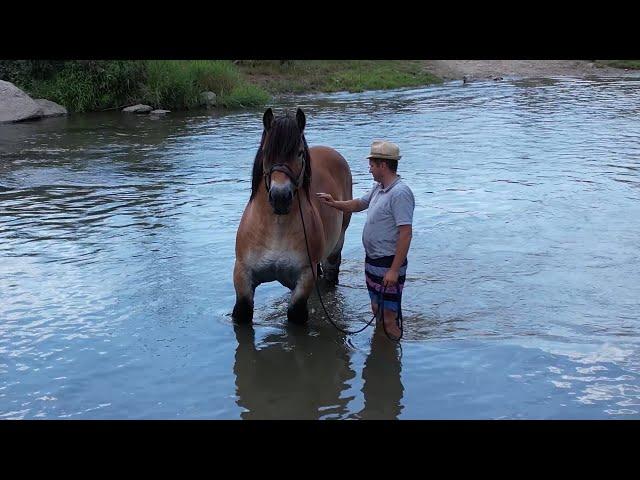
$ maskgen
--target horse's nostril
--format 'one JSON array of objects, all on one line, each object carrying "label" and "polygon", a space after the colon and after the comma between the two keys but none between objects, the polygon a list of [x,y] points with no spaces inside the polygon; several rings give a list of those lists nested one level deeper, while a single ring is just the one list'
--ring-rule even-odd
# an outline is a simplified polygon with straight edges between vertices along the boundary
[{"label": "horse's nostril", "polygon": [[269,198],[270,202],[275,203],[288,203],[292,200],[293,196],[291,189],[284,191],[274,191],[270,192]]}]

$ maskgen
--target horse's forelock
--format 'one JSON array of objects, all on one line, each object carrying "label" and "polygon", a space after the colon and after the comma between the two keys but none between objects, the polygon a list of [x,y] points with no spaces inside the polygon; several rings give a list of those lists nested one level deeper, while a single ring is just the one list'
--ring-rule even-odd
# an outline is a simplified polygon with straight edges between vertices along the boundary
[{"label": "horse's forelock", "polygon": [[259,148],[254,161],[252,176],[252,190],[250,200],[253,200],[257,192],[264,173],[263,166],[263,161],[265,157],[272,161],[278,158],[288,158],[297,154],[297,149],[299,146],[300,139],[302,139],[305,161],[305,169],[302,186],[308,197],[309,190],[311,179],[311,170],[309,149],[304,134],[301,133],[296,120],[288,114],[284,116],[276,118],[268,131],[264,130],[262,136]]},{"label": "horse's forelock", "polygon": [[267,158],[272,161],[276,158],[287,158],[295,154],[300,141],[301,133],[296,120],[288,114],[274,120],[268,132],[266,141],[263,147],[264,153]]}]

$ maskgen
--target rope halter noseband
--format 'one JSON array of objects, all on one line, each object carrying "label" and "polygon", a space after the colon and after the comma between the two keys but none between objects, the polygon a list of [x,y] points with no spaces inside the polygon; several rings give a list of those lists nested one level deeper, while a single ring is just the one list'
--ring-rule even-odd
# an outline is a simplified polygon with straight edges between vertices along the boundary
[{"label": "rope halter noseband", "polygon": [[264,177],[265,185],[267,193],[270,193],[271,176],[274,171],[279,171],[284,173],[288,176],[292,183],[294,187],[294,195],[302,183],[305,171],[306,165],[306,161],[304,153],[302,159],[302,166],[299,174],[297,178],[296,178],[294,173],[288,165],[283,163],[277,164],[272,165],[269,171],[264,173]]}]

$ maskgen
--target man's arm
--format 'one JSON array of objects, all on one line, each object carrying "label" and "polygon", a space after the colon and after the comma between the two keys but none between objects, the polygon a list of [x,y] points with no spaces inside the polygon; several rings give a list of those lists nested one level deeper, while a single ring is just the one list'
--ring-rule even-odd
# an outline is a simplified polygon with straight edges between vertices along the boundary
[{"label": "man's arm", "polygon": [[398,226],[398,231],[399,233],[394,260],[391,266],[384,276],[383,283],[384,286],[391,286],[396,284],[398,280],[399,272],[401,266],[407,257],[412,237],[412,224],[402,225]]},{"label": "man's arm", "polygon": [[338,201],[333,199],[332,195],[325,193],[316,193],[316,196],[325,204],[332,207],[345,212],[359,212],[365,210],[368,206],[363,202],[358,199],[355,199],[343,201]]}]

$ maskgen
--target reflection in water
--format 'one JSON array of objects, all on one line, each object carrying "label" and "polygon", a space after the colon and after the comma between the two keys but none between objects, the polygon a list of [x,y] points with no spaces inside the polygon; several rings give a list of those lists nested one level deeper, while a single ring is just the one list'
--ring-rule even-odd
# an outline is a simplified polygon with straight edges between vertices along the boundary
[{"label": "reflection in water", "polygon": [[403,396],[404,389],[401,379],[401,348],[400,344],[389,340],[383,330],[382,323],[377,324],[371,343],[371,351],[365,362],[362,375],[364,383],[362,391],[364,398],[364,408],[353,417],[367,420],[384,419],[389,420],[398,418],[403,408],[401,403]]},{"label": "reflection in water", "polygon": [[[380,324],[376,326],[362,371],[364,406],[357,414],[349,404],[355,397],[347,392],[357,380],[352,356],[353,350],[344,334],[327,322],[315,291],[309,300],[309,308],[312,313],[311,323],[306,326],[286,324],[286,302],[261,318],[264,313],[258,313],[257,321],[285,322],[282,329],[266,335],[256,346],[254,326],[233,324],[237,342],[234,368],[238,405],[246,410],[240,414],[243,419],[397,419],[402,409],[401,402],[404,390],[401,380],[401,346],[387,338]],[[362,312],[350,311],[350,302],[340,289],[321,288],[323,303],[334,322],[342,328],[351,329],[360,324]],[[371,334],[372,329],[365,330],[362,339]]]},{"label": "reflection in water", "polygon": [[267,335],[262,342],[264,346],[258,348],[255,343],[255,332],[253,326],[235,324],[234,329],[237,341],[234,370],[236,381],[237,404],[246,410],[240,414],[243,419],[335,419],[343,418],[362,419],[397,419],[402,410],[401,402],[404,390],[401,380],[400,345],[388,340],[380,326],[376,327],[371,344],[371,348],[362,372],[363,382],[364,407],[360,412],[348,415],[348,403],[355,397],[342,395],[349,387],[349,380],[354,379],[355,373],[351,365],[351,353],[348,348],[343,334],[332,335],[330,330],[313,333],[306,327],[288,325],[284,331]]},{"label": "reflection in water", "polygon": [[267,335],[264,340],[265,346],[258,348],[255,344],[255,332],[251,325],[234,325],[237,343],[234,369],[239,407],[246,409],[241,415],[243,419],[301,419],[340,418],[346,415],[348,402],[353,399],[340,396],[348,386],[347,381],[356,376],[350,365],[350,354],[343,337],[311,333],[304,327],[290,325],[282,332]]}]

